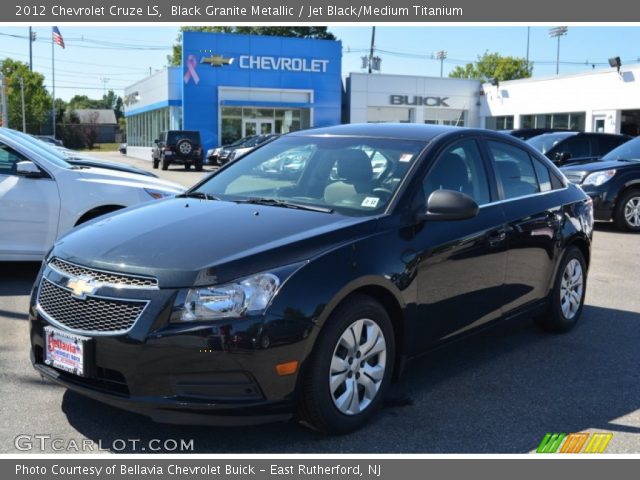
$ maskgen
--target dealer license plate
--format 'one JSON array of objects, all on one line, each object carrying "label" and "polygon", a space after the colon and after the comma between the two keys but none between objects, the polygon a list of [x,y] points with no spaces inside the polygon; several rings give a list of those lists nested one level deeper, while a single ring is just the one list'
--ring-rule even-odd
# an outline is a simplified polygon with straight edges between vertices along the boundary
[{"label": "dealer license plate", "polygon": [[52,367],[80,376],[84,376],[86,371],[87,347],[90,340],[89,338],[65,332],[49,326],[44,327],[46,344],[44,363]]}]

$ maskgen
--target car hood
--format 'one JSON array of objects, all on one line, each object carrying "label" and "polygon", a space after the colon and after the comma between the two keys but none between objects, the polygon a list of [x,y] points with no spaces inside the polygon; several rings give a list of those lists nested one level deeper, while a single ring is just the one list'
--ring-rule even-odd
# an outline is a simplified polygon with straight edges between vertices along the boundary
[{"label": "car hood", "polygon": [[587,161],[574,163],[560,168],[564,172],[591,172],[603,170],[622,168],[634,165],[634,162],[614,160],[607,161],[603,160],[599,160],[595,161]]},{"label": "car hood", "polygon": [[128,172],[105,168],[89,167],[82,167],[74,171],[78,172],[81,181],[92,183],[109,184],[137,188],[143,188],[159,190],[171,194],[178,194],[185,191],[185,187],[173,182],[154,177]]},{"label": "car hood", "polygon": [[78,264],[106,270],[156,276],[162,288],[178,288],[227,282],[250,274],[305,261],[336,246],[354,241],[373,232],[377,223],[374,217],[354,217],[278,207],[184,198],[173,198],[128,209],[120,213],[103,217],[76,229],[57,242],[52,255]]},{"label": "car hood", "polygon": [[143,169],[122,163],[102,160],[93,158],[93,157],[76,156],[68,158],[67,162],[73,165],[89,166],[90,167],[101,168],[109,170],[113,170],[122,171],[149,176],[157,177],[156,175]]}]

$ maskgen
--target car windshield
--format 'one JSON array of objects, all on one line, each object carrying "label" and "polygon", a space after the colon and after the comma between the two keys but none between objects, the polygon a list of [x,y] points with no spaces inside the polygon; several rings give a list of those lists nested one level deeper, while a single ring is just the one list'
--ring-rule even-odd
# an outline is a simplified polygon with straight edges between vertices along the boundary
[{"label": "car windshield", "polygon": [[346,215],[357,216],[379,214],[384,210],[401,183],[425,146],[425,142],[386,138],[286,136],[278,138],[222,169],[193,190],[192,194],[232,201],[276,204],[279,206],[297,208],[311,207],[328,212],[336,211]]},{"label": "car windshield", "polygon": [[560,132],[558,133],[549,133],[536,136],[526,140],[526,142],[544,154],[550,150],[557,144],[561,141],[575,134],[571,132]]},{"label": "car windshield", "polygon": [[55,165],[61,168],[73,168],[66,160],[66,157],[58,148],[53,145],[24,133],[8,129],[3,129],[2,132],[8,135],[16,141],[34,150],[40,155]]},{"label": "car windshield", "polygon": [[602,157],[601,161],[623,160],[636,161],[640,161],[640,137],[637,137],[619,146],[608,153]]},{"label": "car windshield", "polygon": [[195,131],[173,131],[169,133],[167,143],[176,143],[181,140],[186,139],[194,143],[200,144],[200,136],[199,132]]}]

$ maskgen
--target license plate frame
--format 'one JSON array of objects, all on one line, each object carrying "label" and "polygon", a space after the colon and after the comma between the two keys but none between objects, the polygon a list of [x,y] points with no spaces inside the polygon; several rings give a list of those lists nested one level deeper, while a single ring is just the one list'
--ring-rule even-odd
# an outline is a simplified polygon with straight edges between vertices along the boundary
[{"label": "license plate frame", "polygon": [[92,348],[92,343],[91,338],[68,332],[59,329],[51,326],[46,326],[44,329],[45,336],[44,359],[44,363],[49,366],[80,377],[87,377],[92,367],[88,364]]}]

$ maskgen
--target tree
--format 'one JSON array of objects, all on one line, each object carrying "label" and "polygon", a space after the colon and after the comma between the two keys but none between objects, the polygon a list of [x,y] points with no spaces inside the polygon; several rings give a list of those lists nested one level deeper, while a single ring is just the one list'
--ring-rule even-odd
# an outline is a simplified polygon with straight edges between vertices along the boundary
[{"label": "tree", "polygon": [[313,26],[309,27],[292,26],[284,27],[265,26],[261,27],[249,27],[245,26],[233,27],[226,27],[215,26],[213,27],[181,27],[181,32],[177,37],[176,42],[173,46],[172,54],[168,58],[169,65],[176,66],[181,65],[182,59],[182,32],[189,31],[246,34],[251,34],[267,36],[278,36],[296,38],[311,38],[318,39],[335,40],[336,37],[324,27]]},{"label": "tree", "polygon": [[532,75],[533,67],[532,63],[523,58],[504,56],[504,57],[497,53],[493,53],[485,52],[481,57],[480,55],[475,63],[469,63],[464,66],[456,66],[449,74],[449,78],[462,78],[479,80],[486,82],[494,78],[500,81],[528,78]]},{"label": "tree", "polygon": [[115,94],[113,90],[109,90],[101,99],[92,99],[85,95],[76,95],[69,100],[67,107],[72,110],[85,109],[113,109],[117,119],[121,118],[124,114],[123,109],[123,101],[121,97]]},{"label": "tree", "polygon": [[6,57],[0,64],[0,70],[7,81],[8,127],[22,130],[22,107],[20,78],[24,83],[25,117],[28,131],[35,133],[40,133],[40,125],[46,121],[50,121],[51,97],[44,85],[44,78],[42,74],[30,71],[27,64]]}]

